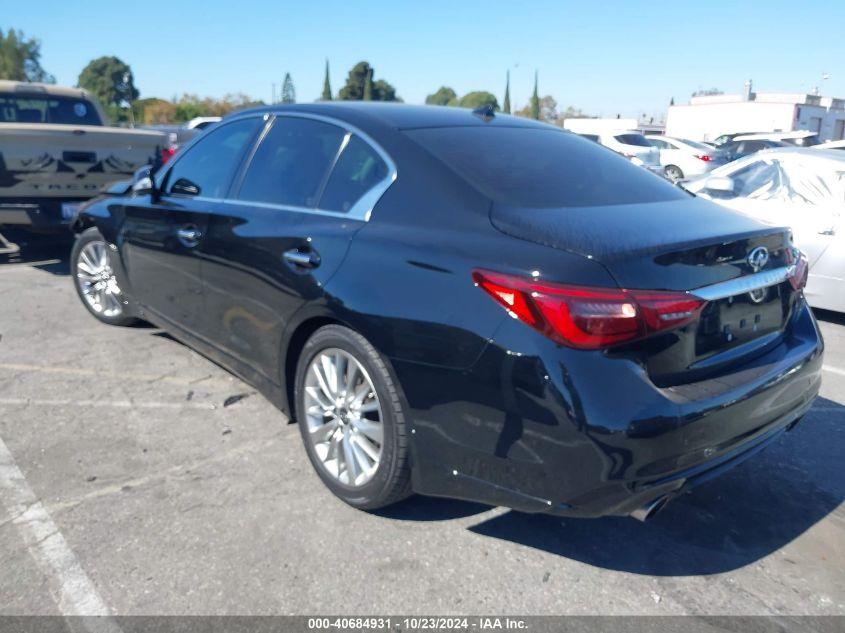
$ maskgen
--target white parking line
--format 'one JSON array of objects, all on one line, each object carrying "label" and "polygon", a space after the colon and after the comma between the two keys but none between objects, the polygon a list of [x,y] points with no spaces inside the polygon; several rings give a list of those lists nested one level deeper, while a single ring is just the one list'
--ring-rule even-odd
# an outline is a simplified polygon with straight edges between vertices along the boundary
[{"label": "white parking line", "polygon": [[0,500],[12,517],[12,523],[16,525],[30,553],[49,582],[62,615],[105,616],[109,614],[108,608],[48,513],[29,486],[4,442],[0,438]]},{"label": "white parking line", "polygon": [[842,368],[835,367],[828,365],[823,365],[823,370],[826,371],[839,375],[845,376],[845,369],[840,369]]},{"label": "white parking line", "polygon": [[127,400],[73,400],[51,399],[9,398],[0,398],[1,405],[48,406],[70,406],[87,408],[98,407],[145,409],[170,409],[179,410],[189,408],[207,410],[215,410],[217,405],[206,403],[181,402],[177,403],[161,402],[135,402]]}]

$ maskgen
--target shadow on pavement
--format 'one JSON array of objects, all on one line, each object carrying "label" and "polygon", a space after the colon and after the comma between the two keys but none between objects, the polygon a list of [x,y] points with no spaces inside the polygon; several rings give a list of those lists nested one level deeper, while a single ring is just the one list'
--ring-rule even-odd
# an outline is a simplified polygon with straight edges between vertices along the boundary
[{"label": "shadow on pavement", "polygon": [[573,519],[509,512],[469,528],[478,534],[522,544],[598,567],[632,573],[665,576],[707,575],[729,571],[748,565],[780,549],[837,509],[845,497],[845,479],[841,473],[841,457],[845,452],[845,406],[820,397],[815,407],[796,428],[767,450],[722,476],[673,501],[650,522],[641,523],[629,518]]},{"label": "shadow on pavement", "polygon": [[19,253],[8,255],[0,255],[0,269],[7,265],[14,264],[24,264],[57,275],[69,275],[69,256],[74,240],[73,234],[43,235],[34,234],[18,231],[14,231],[4,228],[3,233],[9,240],[17,244],[21,248]]},{"label": "shadow on pavement", "polygon": [[490,510],[492,506],[454,499],[416,496],[382,509],[371,511],[372,514],[386,518],[413,521],[438,521],[454,519],[475,515]]},{"label": "shadow on pavement", "polygon": [[814,308],[813,312],[817,319],[818,320],[837,324],[841,325],[845,325],[845,314],[822,309]]}]

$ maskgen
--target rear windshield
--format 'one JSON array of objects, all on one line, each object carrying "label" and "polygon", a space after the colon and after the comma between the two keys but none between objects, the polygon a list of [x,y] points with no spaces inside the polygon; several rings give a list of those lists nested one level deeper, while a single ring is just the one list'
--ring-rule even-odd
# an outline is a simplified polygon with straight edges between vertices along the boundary
[{"label": "rear windshield", "polygon": [[687,139],[678,139],[678,140],[692,148],[697,150],[704,151],[712,151],[714,148],[703,143],[698,142]]},{"label": "rear windshield", "polygon": [[0,93],[0,122],[11,123],[46,123],[76,125],[102,125],[101,120],[93,104],[85,99],[51,96],[4,94]]},{"label": "rear windshield", "polygon": [[634,164],[612,151],[574,134],[553,130],[501,127],[450,127],[407,130],[407,134],[493,201],[514,206],[535,207],[577,207],[643,203],[685,199],[687,195],[661,178]]}]

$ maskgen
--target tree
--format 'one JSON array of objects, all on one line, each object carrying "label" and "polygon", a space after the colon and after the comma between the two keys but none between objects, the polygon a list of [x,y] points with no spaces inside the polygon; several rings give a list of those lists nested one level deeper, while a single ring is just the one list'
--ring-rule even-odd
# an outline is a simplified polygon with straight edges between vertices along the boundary
[{"label": "tree", "polygon": [[538,79],[537,72],[535,69],[535,79],[534,88],[531,99],[530,104],[530,118],[537,120],[539,120],[541,115],[541,109],[539,97],[538,92]]},{"label": "tree", "polygon": [[700,89],[692,93],[692,97],[702,96],[706,96],[721,95],[725,93],[717,88],[714,87],[709,89]]},{"label": "tree", "polygon": [[486,106],[492,107],[494,111],[499,111],[499,105],[495,95],[486,91],[474,91],[466,94],[459,100],[457,105],[460,107],[475,109]]},{"label": "tree", "polygon": [[675,104],[675,102],[674,97],[671,97],[670,100],[670,106],[674,106]]},{"label": "tree", "polygon": [[147,98],[149,99],[137,100],[133,105],[136,111],[135,119],[145,125],[173,123],[176,119],[176,105],[172,102],[157,98]]},{"label": "tree", "polygon": [[457,95],[453,89],[442,85],[434,94],[429,94],[426,98],[425,103],[429,105],[437,105],[444,106],[453,104],[457,102]]},{"label": "tree", "polygon": [[[537,119],[548,123],[559,124],[565,118],[579,118],[577,115],[573,117],[571,113],[574,109],[570,107],[562,115],[557,111],[558,105],[555,99],[551,95],[547,95],[537,100],[539,111]],[[533,111],[533,103],[530,103],[516,113],[519,117],[534,118]],[[576,113],[581,114],[580,118],[584,118],[579,109]]]},{"label": "tree", "polygon": [[592,118],[591,116],[585,113],[579,108],[570,105],[558,116],[561,120],[565,119],[574,118]]},{"label": "tree", "polygon": [[338,100],[364,100],[366,84],[370,83],[370,97],[376,101],[399,101],[393,86],[383,79],[373,81],[374,71],[367,61],[360,61],[349,72],[346,83],[340,90],[338,94]]},{"label": "tree", "polygon": [[329,63],[328,59],[326,59],[324,80],[322,93],[321,100],[326,101],[332,100],[332,94],[330,82],[329,69]]},{"label": "tree", "polygon": [[507,71],[506,76],[506,86],[503,103],[502,111],[507,114],[511,114],[511,107],[509,85],[509,71]]},{"label": "tree", "polygon": [[283,82],[281,92],[281,102],[285,104],[292,104],[296,102],[296,94],[294,85],[290,73],[286,73]]},{"label": "tree", "polygon": [[114,120],[127,120],[124,108],[128,108],[134,100],[138,98],[139,92],[134,85],[133,75],[130,66],[115,56],[104,56],[91,61],[80,74],[78,80],[78,86],[86,90],[97,98]]},{"label": "tree", "polygon": [[24,33],[19,30],[11,29],[4,35],[0,29],[0,79],[31,82],[55,83],[55,79],[40,66],[40,41],[33,38],[27,39]]}]

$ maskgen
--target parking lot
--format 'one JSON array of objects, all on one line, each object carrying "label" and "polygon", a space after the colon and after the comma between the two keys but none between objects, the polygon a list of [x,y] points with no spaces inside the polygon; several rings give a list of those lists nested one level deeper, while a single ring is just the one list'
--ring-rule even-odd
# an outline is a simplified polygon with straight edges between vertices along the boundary
[{"label": "parking lot", "polygon": [[802,424],[771,448],[721,478],[672,503],[650,523],[625,518],[578,520],[529,515],[457,501],[415,498],[380,513],[359,512],[338,501],[319,481],[303,453],[297,428],[251,388],[155,328],[109,328],[90,317],[78,301],[67,272],[67,243],[31,248],[21,260],[0,267],[0,614],[112,613],[117,614],[503,614],[845,614],[845,475],[845,316],[818,314],[827,346],[822,394]]}]

